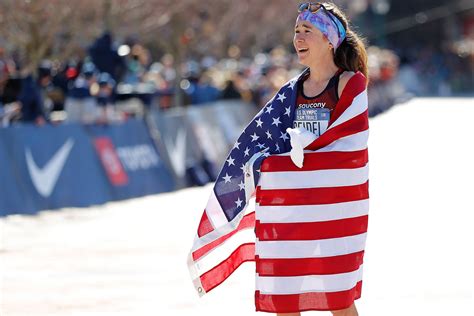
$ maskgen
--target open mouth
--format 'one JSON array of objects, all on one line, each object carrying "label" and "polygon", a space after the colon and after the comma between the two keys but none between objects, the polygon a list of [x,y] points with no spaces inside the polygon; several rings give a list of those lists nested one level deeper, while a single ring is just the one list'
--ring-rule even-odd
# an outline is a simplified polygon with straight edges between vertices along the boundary
[{"label": "open mouth", "polygon": [[308,48],[300,48],[296,51],[298,51],[298,53],[303,53],[308,51]]}]

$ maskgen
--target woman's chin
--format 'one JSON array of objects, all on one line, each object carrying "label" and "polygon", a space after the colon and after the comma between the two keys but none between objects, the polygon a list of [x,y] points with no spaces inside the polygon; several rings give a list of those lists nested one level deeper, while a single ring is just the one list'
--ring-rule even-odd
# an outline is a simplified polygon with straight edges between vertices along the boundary
[{"label": "woman's chin", "polygon": [[298,56],[298,60],[299,64],[304,65],[302,66],[307,66],[308,68],[309,64],[308,66],[308,61],[306,57],[302,57]]}]

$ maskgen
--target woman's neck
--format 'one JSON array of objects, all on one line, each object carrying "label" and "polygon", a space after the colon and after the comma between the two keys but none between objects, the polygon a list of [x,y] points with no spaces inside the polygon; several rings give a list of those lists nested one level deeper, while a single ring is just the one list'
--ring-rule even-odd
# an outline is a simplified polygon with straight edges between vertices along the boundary
[{"label": "woman's neck", "polygon": [[307,80],[312,83],[316,84],[326,82],[334,75],[339,68],[337,67],[332,59],[332,55],[330,60],[320,62],[316,65],[314,65],[310,66],[310,71],[309,76]]}]

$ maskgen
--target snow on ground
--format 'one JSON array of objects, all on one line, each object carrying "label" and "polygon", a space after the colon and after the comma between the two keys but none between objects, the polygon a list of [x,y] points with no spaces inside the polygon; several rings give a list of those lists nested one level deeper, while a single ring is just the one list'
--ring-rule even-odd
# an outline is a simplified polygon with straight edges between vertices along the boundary
[{"label": "snow on ground", "polygon": [[[83,209],[70,209],[43,212],[36,216],[12,216],[1,219],[0,266],[0,316],[53,316],[198,315],[255,315],[253,302],[254,280],[254,264],[245,264],[222,285],[201,299],[197,297],[188,275],[186,259],[202,211],[212,186],[200,187]],[[420,98],[401,105],[371,120],[370,153],[370,183],[371,205],[364,269],[362,298],[355,302],[360,315],[405,315],[466,315],[473,307],[473,263],[472,255],[474,207],[470,199],[473,193],[474,159],[472,121],[474,114],[472,98]],[[305,314],[330,315],[326,312],[313,312]]]}]

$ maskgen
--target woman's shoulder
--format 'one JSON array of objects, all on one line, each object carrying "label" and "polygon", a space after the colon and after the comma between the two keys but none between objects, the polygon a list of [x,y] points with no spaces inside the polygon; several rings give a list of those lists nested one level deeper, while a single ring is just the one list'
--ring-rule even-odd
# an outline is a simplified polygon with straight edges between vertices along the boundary
[{"label": "woman's shoulder", "polygon": [[349,81],[355,74],[355,72],[351,71],[343,71],[340,75],[339,79],[338,92],[338,96],[340,97],[342,93],[342,92]]},{"label": "woman's shoulder", "polygon": [[343,72],[342,72],[339,78],[338,92],[338,96],[340,97],[346,86],[351,79],[353,78],[356,80],[352,83],[358,86],[359,84],[364,85],[366,84],[366,78],[361,72],[345,71]]}]

